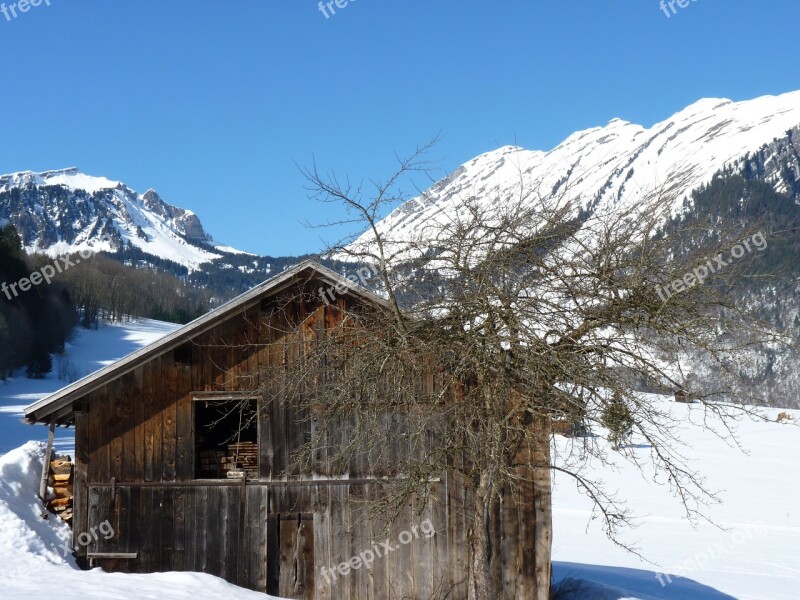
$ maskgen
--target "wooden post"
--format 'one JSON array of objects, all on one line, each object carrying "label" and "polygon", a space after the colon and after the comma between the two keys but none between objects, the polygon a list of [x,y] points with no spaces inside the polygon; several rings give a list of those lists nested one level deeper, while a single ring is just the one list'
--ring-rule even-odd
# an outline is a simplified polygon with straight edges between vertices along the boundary
[{"label": "wooden post", "polygon": [[244,587],[248,587],[249,581],[246,581],[244,569],[245,559],[248,555],[247,539],[249,539],[245,532],[247,524],[246,520],[247,504],[247,473],[245,472],[241,480],[240,495],[239,539],[237,547],[238,556],[237,565],[237,585]]},{"label": "wooden post", "polygon": [[54,439],[54,435],[56,424],[55,418],[51,419],[47,445],[44,459],[40,484],[39,496],[43,503],[46,503],[47,485],[49,476],[50,466],[52,458],[52,450]]}]

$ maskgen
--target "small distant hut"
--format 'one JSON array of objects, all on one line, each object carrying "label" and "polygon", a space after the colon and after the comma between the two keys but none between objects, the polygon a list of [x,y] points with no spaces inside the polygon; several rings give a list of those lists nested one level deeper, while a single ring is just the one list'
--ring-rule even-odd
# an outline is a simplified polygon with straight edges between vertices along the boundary
[{"label": "small distant hut", "polygon": [[684,389],[679,389],[674,392],[675,402],[688,403],[691,402],[687,393]]}]

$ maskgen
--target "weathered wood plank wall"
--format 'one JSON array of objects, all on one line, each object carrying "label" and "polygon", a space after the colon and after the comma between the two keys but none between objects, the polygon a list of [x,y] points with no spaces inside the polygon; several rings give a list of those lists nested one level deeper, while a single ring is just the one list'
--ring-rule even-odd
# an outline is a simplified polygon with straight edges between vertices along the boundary
[{"label": "weathered wood plank wall", "polygon": [[[100,559],[96,562],[106,570],[142,572],[184,570],[208,572],[249,588],[299,598],[362,600],[394,598],[462,598],[466,596],[469,553],[464,505],[469,499],[463,482],[449,474],[431,485],[432,506],[408,506],[388,535],[394,551],[345,576],[323,576],[321,568],[333,569],[361,553],[382,547],[384,523],[369,517],[369,506],[391,490],[391,486],[363,481],[280,482],[291,452],[312,434],[312,422],[288,399],[272,399],[283,386],[280,375],[287,362],[301,360],[302,345],[336,319],[337,307],[291,305],[281,314],[257,303],[203,334],[187,348],[167,352],[92,393],[76,416],[76,455],[75,538],[108,519],[116,531],[113,539],[99,539],[80,549],[84,553],[138,553],[136,560]],[[252,392],[262,386],[265,393],[259,408],[260,479],[246,482],[194,482],[195,463],[193,394],[200,392]],[[499,552],[492,566],[502,576],[504,598],[523,598],[532,569],[531,492],[522,485],[514,502],[497,507]],[[367,453],[349,466],[351,478],[358,479],[385,475],[374,456]],[[403,452],[402,439],[395,434],[404,427],[401,415],[385,416],[386,438],[392,452]],[[400,544],[399,536],[428,519],[436,532],[430,539],[420,534],[408,544]],[[313,477],[324,478],[335,474],[332,454],[322,459]],[[298,319],[307,319],[305,331],[295,328]]]}]

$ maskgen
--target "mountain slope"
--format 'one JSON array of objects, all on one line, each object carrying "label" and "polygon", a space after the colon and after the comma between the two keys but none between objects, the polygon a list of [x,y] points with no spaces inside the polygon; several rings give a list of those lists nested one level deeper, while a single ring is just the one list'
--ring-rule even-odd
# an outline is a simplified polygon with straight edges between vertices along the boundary
[{"label": "mountain slope", "polygon": [[[222,256],[213,246],[213,240],[194,213],[168,204],[152,189],[140,195],[122,183],[84,174],[73,168],[40,173],[24,172],[0,176],[0,224],[12,223],[17,229],[28,252],[39,252],[54,256],[85,250],[115,252],[128,246],[154,256],[169,260],[191,269]],[[227,252],[240,252],[226,247]]]},{"label": "mountain slope", "polygon": [[27,253],[42,253],[54,257],[84,251],[107,253],[111,258],[128,266],[149,268],[177,276],[197,287],[208,291],[211,296],[223,300],[248,289],[304,258],[289,256],[257,256],[230,246],[216,243],[193,212],[167,203],[152,188],[141,195],[119,181],[87,175],[74,168],[36,173],[28,171],[0,176],[0,227],[11,223],[19,233]]},{"label": "mountain slope", "polygon": [[[475,235],[476,244],[462,243],[463,256],[474,250],[477,256],[489,245],[472,226],[472,215],[479,215],[490,232],[493,214],[504,215],[503,207],[513,208],[521,197],[532,212],[524,216],[534,222],[541,212],[554,211],[563,222],[584,215],[624,215],[631,221],[665,197],[671,210],[663,215],[665,228],[694,223],[711,244],[725,228],[742,229],[746,224],[761,227],[768,250],[752,261],[755,272],[737,281],[729,299],[738,305],[750,307],[769,324],[800,341],[800,303],[797,292],[800,279],[800,132],[800,91],[738,103],[727,100],[702,100],[648,129],[616,119],[606,126],[575,133],[549,153],[506,147],[478,156],[423,193],[401,205],[378,224],[386,254],[409,260],[410,265],[396,265],[399,279],[406,275],[411,286],[435,286],[435,276],[425,275],[434,283],[420,282],[419,264],[426,264],[429,270],[437,268],[431,256],[449,251],[447,235]],[[800,353],[794,348],[753,348],[741,372],[746,384],[740,391],[755,403],[798,406]],[[703,356],[690,356],[685,370],[697,385],[718,375]],[[564,253],[590,246],[597,231],[577,225],[572,246],[566,243]],[[355,257],[376,252],[373,234],[369,231],[354,241],[349,249]],[[446,232],[442,242],[436,240],[440,227]],[[347,261],[345,251],[336,256]]]},{"label": "mountain slope", "polygon": [[[549,152],[507,146],[485,153],[464,164],[450,175],[419,196],[401,205],[380,223],[379,230],[393,240],[412,239],[433,216],[454,215],[466,198],[477,198],[488,205],[518,196],[520,186],[541,196],[577,198],[583,207],[635,203],[657,194],[672,197],[677,211],[694,191],[709,183],[715,174],[730,166],[744,172],[747,158],[759,157],[764,176],[778,191],[796,194],[800,173],[800,91],[775,96],[768,96],[745,102],[716,99],[701,100],[650,128],[616,119],[603,126],[575,133]],[[371,243],[372,234],[367,232],[354,242],[353,247]]]}]

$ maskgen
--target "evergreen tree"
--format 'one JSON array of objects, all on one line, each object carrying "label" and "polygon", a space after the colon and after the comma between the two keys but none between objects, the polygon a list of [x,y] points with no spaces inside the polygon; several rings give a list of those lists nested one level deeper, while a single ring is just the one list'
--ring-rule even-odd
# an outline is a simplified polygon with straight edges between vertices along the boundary
[{"label": "evergreen tree", "polygon": [[56,282],[35,286],[23,292],[17,285],[22,278],[27,278],[51,259],[43,257],[29,257],[25,254],[21,238],[12,225],[7,225],[0,230],[0,280],[6,285],[4,293],[0,294],[0,342],[3,348],[0,352],[0,378],[4,379],[16,369],[26,366],[29,377],[41,378],[52,369],[51,353],[63,350],[75,324],[75,310],[70,297],[63,285]]},{"label": "evergreen tree", "polygon": [[633,429],[634,421],[630,410],[618,393],[615,393],[610,402],[605,408],[602,417],[602,423],[609,431],[609,440],[614,450],[619,450],[622,445],[630,438]]}]

